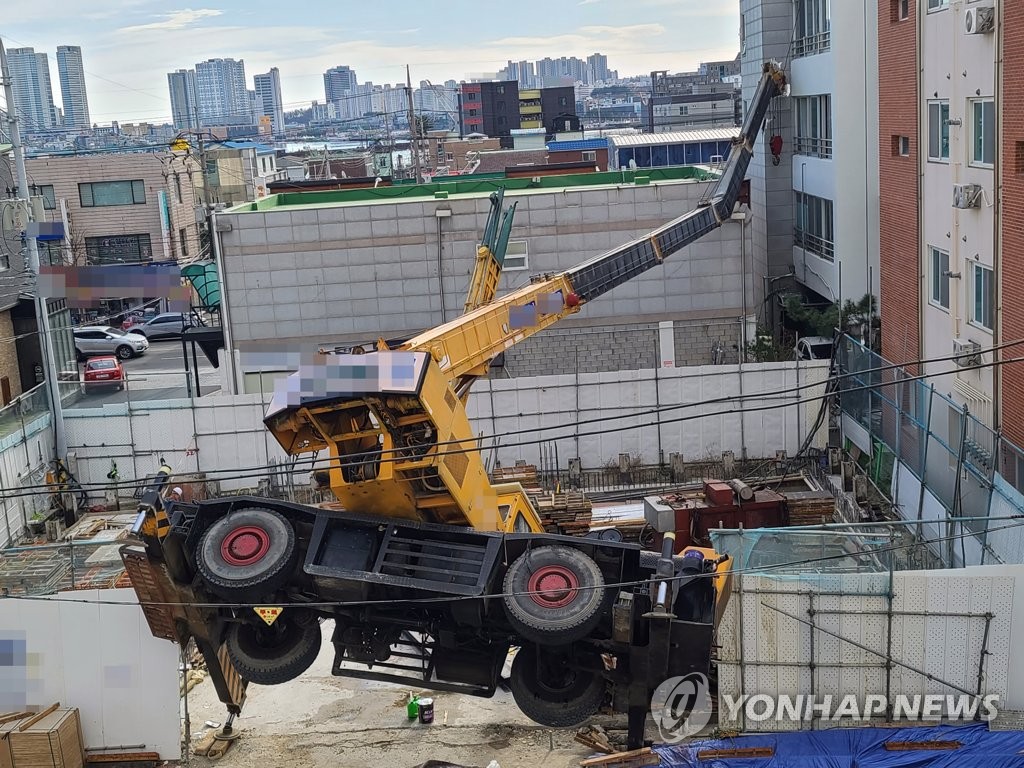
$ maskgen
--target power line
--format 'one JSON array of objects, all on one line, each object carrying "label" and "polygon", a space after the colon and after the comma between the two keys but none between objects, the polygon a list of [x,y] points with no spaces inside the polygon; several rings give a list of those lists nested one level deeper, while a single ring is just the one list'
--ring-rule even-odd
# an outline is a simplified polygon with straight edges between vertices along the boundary
[{"label": "power line", "polygon": [[[540,444],[552,440],[566,440],[686,422],[713,416],[757,413],[822,401],[825,397],[809,397],[781,403],[743,408],[709,414],[701,413],[637,425],[618,426],[598,431],[582,432],[493,445],[489,449],[502,449]],[[404,449],[363,451],[358,459],[343,457],[321,459],[315,456],[308,458],[294,458],[288,471],[294,472],[302,469],[347,468],[360,466],[373,459],[385,464],[407,461],[408,456],[384,456]],[[661,414],[662,409],[698,408],[710,404],[750,400],[763,400],[769,395],[756,393],[651,409],[642,412],[595,418],[581,423],[592,424]],[[255,466],[204,471],[206,475],[214,475],[216,480],[238,480],[267,477],[267,466]],[[946,375],[945,371],[905,377],[891,384],[872,384],[841,388],[840,394],[874,390],[887,386]],[[486,436],[473,442],[495,441],[508,435],[539,433],[576,427],[575,421],[524,430],[517,430]],[[436,450],[428,455],[433,458],[486,451],[488,447],[482,445],[465,449],[459,441],[444,441],[425,447],[429,449],[457,444],[458,449]],[[151,481],[143,480],[79,484],[83,490],[95,490],[144,488],[150,485]],[[41,484],[32,486],[21,486],[15,494],[8,491],[0,492],[0,499],[30,496],[40,491],[53,491],[52,485]],[[960,370],[977,370],[1024,361],[1023,356],[993,362],[960,367]],[[865,370],[833,377],[826,381],[804,386],[820,387],[836,379],[863,375],[871,371]],[[932,360],[919,360],[916,364],[945,360],[945,357]],[[1006,345],[1023,344],[1024,338]],[[876,370],[882,370],[898,366],[887,366]]]},{"label": "power line", "polygon": [[[797,567],[848,559],[861,555],[876,555],[904,551],[911,547],[919,547],[979,536],[977,532],[962,529],[960,533],[919,540],[909,544],[895,544],[873,548],[869,547],[859,552],[846,551],[831,555],[824,555],[759,566],[751,566],[728,570],[731,575],[763,574],[775,571],[786,571]],[[328,609],[382,605],[421,605],[526,596],[541,594],[540,590],[492,593],[481,595],[455,595],[439,597],[403,598],[380,600],[340,601],[275,602],[275,607],[310,608]],[[265,601],[261,603],[141,601],[134,602],[88,598],[53,597],[44,595],[7,595],[0,596],[0,600],[37,601],[141,607],[188,607],[202,609],[250,609],[266,605]],[[598,585],[579,585],[577,589],[585,591],[632,588],[651,584],[652,578]],[[1017,521],[986,529],[988,533],[1014,529],[1024,525],[1024,514],[990,519]],[[720,576],[717,572],[692,574],[677,574],[657,581],[690,581],[698,579],[714,579]],[[862,534],[865,539],[876,539],[886,535],[869,533]],[[831,529],[822,529],[821,534],[827,535]],[[800,528],[804,531],[818,532],[812,529]],[[961,521],[958,526],[963,529],[965,525]],[[888,523],[893,526],[902,523]],[[75,545],[69,544],[69,550]]]}]

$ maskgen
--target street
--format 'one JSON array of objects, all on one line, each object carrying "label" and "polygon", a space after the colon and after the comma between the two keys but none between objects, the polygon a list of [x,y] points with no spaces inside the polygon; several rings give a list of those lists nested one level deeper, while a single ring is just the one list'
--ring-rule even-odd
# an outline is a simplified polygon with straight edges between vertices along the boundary
[{"label": "street", "polygon": [[[84,393],[67,408],[95,408],[103,405],[142,400],[159,400],[189,397],[189,389],[180,338],[151,341],[149,349],[142,355],[122,362],[126,372],[127,382],[124,390],[109,388]],[[213,366],[198,347],[196,353],[200,374],[200,396],[207,396],[220,390],[221,372]],[[194,377],[191,346],[189,344],[189,376],[194,390]]]}]

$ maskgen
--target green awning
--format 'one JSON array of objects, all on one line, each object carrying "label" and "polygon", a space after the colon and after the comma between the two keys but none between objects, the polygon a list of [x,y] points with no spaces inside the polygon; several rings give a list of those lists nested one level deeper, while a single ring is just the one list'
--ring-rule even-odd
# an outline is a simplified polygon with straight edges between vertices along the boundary
[{"label": "green awning", "polygon": [[181,268],[181,274],[191,282],[203,306],[207,308],[219,308],[220,302],[220,286],[215,262],[206,262],[208,263],[192,264]]}]

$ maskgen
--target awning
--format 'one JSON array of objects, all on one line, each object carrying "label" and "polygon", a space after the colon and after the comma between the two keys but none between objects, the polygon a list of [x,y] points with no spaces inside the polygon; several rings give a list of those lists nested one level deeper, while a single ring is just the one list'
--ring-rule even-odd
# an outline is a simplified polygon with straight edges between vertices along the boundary
[{"label": "awning", "polygon": [[215,262],[205,262],[207,263],[191,264],[181,268],[181,274],[191,282],[204,308],[219,308],[220,302],[220,286]]}]

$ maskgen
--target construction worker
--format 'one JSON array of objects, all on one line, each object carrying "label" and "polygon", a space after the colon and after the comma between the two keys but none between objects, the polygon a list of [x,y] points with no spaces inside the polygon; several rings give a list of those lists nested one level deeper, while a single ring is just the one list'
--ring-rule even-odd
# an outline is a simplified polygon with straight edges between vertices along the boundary
[{"label": "construction worker", "polygon": [[169,501],[178,502],[182,500],[183,492],[182,487],[174,487],[171,492],[168,498]]}]

